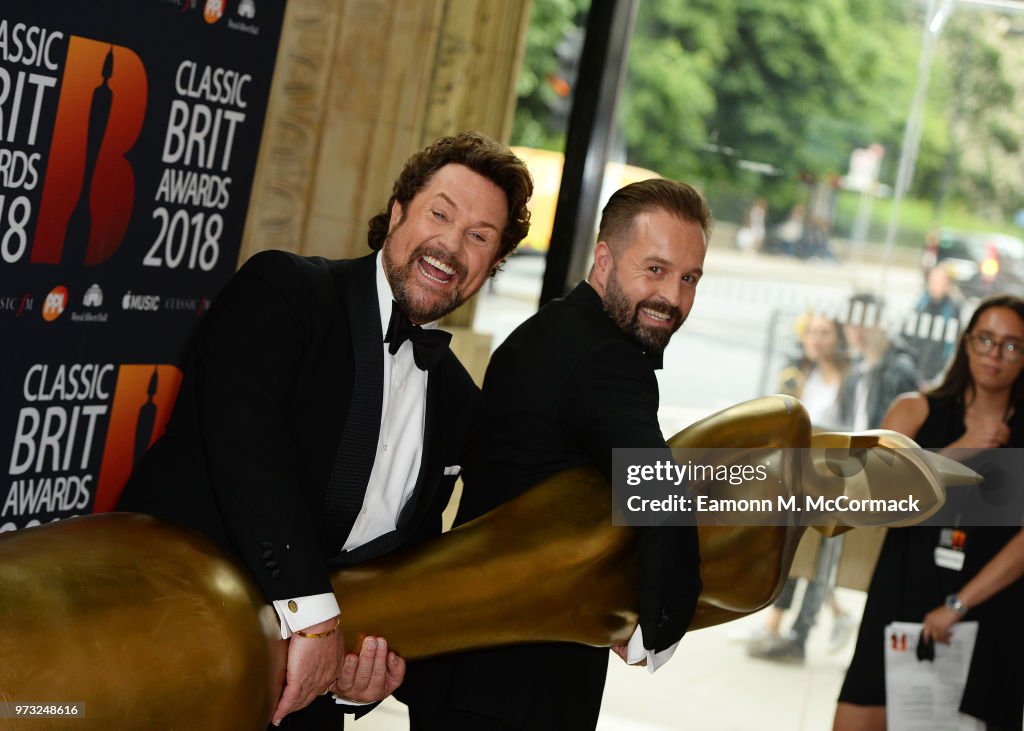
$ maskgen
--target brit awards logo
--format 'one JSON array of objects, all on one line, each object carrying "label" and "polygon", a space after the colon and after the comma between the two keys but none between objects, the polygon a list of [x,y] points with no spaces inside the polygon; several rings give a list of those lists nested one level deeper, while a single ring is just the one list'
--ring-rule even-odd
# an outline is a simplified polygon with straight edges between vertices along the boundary
[{"label": "brit awards logo", "polygon": [[72,35],[69,43],[31,259],[35,263],[62,263],[74,266],[92,266],[107,260],[120,246],[129,223],[135,194],[135,175],[126,156],[135,144],[141,130],[147,102],[147,78],[141,59],[130,49]]}]

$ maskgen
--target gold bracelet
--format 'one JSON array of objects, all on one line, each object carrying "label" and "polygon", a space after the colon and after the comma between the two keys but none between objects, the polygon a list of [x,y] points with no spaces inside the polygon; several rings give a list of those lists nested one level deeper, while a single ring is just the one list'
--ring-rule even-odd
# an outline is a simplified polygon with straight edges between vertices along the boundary
[{"label": "gold bracelet", "polygon": [[334,627],[326,632],[316,633],[307,633],[303,631],[294,631],[293,634],[305,638],[326,638],[336,633],[340,627],[341,621],[340,615],[338,615],[336,623]]}]

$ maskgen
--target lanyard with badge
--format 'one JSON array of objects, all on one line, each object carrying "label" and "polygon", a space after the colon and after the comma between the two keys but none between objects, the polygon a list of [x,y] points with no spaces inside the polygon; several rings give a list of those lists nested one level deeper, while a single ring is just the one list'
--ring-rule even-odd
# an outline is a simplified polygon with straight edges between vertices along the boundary
[{"label": "lanyard with badge", "polygon": [[[965,552],[967,540],[967,533],[958,527],[947,527],[940,530],[938,543],[934,550],[934,558],[936,566],[950,570],[961,571],[965,562]],[[960,516],[958,514],[955,526],[959,525]]]}]

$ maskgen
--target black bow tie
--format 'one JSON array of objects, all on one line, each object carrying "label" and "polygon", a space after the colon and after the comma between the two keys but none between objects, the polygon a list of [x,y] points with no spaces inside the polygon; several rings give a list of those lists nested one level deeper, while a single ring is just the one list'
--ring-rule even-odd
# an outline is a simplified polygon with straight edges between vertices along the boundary
[{"label": "black bow tie", "polygon": [[389,343],[389,353],[394,355],[405,341],[409,340],[412,344],[415,364],[421,370],[430,371],[439,364],[446,351],[452,337],[451,333],[437,329],[425,329],[418,325],[414,325],[396,303],[393,304],[391,317],[384,342]]}]

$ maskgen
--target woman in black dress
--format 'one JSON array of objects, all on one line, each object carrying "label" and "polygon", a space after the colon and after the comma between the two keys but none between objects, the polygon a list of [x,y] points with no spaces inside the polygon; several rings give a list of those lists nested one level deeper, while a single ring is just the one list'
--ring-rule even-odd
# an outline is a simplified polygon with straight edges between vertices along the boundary
[{"label": "woman in black dress", "polygon": [[[966,616],[980,624],[960,711],[985,721],[988,731],[1021,730],[1024,693],[1024,530],[1018,527],[959,527],[956,532],[932,526],[889,530],[869,590],[855,653],[841,691],[833,731],[884,731],[886,727],[883,628],[891,621],[923,622],[925,638],[948,643],[955,624]],[[904,434],[928,448],[962,449],[1024,446],[1024,300],[1009,295],[985,299],[972,316],[943,384],[928,394],[908,393],[895,400],[881,426]],[[939,562],[936,547],[947,551]]]}]

